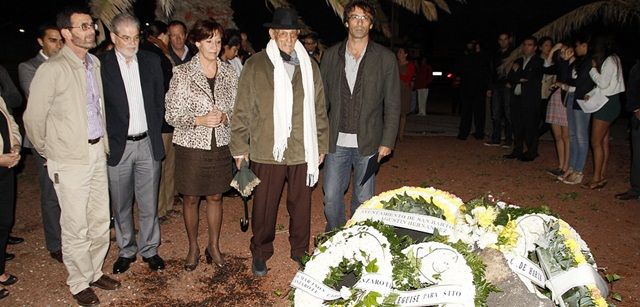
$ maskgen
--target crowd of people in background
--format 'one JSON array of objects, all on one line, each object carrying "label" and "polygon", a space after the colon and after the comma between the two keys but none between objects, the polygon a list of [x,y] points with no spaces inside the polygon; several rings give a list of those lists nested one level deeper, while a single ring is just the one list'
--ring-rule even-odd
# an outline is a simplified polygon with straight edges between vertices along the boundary
[{"label": "crowd of people in background", "polygon": [[[152,272],[166,268],[160,253],[160,225],[181,202],[188,244],[183,269],[193,272],[200,262],[199,229],[199,203],[205,198],[208,241],[204,251],[206,263],[221,267],[226,265],[220,243],[224,196],[231,196],[229,182],[245,162],[261,181],[254,191],[251,224],[253,235],[248,245],[252,255],[251,272],[256,276],[267,275],[267,262],[273,254],[277,213],[285,182],[288,186],[286,203],[290,218],[290,258],[300,266],[309,250],[312,189],[319,179],[320,165],[324,164],[324,209],[327,231],[343,226],[347,219],[345,197],[353,170],[353,196],[348,212],[353,212],[375,193],[375,174],[366,174],[369,168],[391,154],[397,141],[402,141],[408,113],[425,116],[433,70],[424,54],[413,61],[406,46],[395,48],[395,53],[369,38],[376,14],[373,6],[366,1],[354,0],[345,7],[343,20],[348,38],[327,49],[314,31],[302,34],[297,12],[290,8],[276,8],[271,22],[263,24],[270,39],[265,49],[255,52],[245,32],[224,28],[213,19],[198,20],[189,28],[183,21],[141,23],[130,13],[118,14],[110,23],[108,39],[96,45],[96,24],[87,9],[69,8],[59,12],[55,25],[42,25],[36,39],[41,49],[34,57],[18,65],[20,86],[27,99],[23,137],[10,110],[21,106],[22,97],[16,87],[2,86],[0,105],[0,285],[9,287],[19,279],[5,271],[5,262],[15,256],[6,252],[6,244],[18,244],[24,240],[10,235],[15,197],[14,168],[21,159],[22,147],[28,148],[36,161],[46,247],[52,259],[66,266],[70,291],[80,306],[92,306],[100,302],[93,289],[117,290],[122,283],[101,271],[110,242],[110,223],[114,229],[118,255],[112,269],[113,275],[126,272],[139,255]],[[488,57],[477,40],[468,41],[455,74],[459,89],[460,124],[457,139],[466,140],[470,135],[488,146],[500,146],[513,150],[503,158],[531,162],[538,157],[538,139],[549,129],[555,140],[558,168],[546,170],[558,180],[590,190],[605,187],[611,124],[620,115],[625,84],[614,41],[607,37],[578,36],[572,40],[554,43],[550,37],[522,39],[515,61],[509,61],[514,51],[510,33],[500,33],[496,51]],[[631,189],[615,197],[624,200],[640,198],[640,64],[636,63],[630,74],[626,109],[634,114],[631,123],[633,146]],[[594,168],[589,181],[583,177],[590,144]],[[492,134],[485,136],[485,109],[490,104]],[[133,212],[134,198],[138,208],[137,233],[134,227]],[[7,84],[5,68],[0,69],[0,79]],[[6,297],[10,290],[1,288],[0,298]]]},{"label": "crowd of people in background", "polygon": [[[578,34],[572,39],[554,43],[550,37],[525,37],[518,48],[514,49],[510,33],[499,33],[497,41],[497,49],[491,57],[484,53],[476,40],[469,41],[456,71],[460,85],[460,123],[458,139],[466,140],[473,124],[474,130],[473,137],[479,140],[485,140],[485,109],[488,102],[491,111],[492,131],[484,144],[488,146],[500,146],[513,150],[503,158],[526,162],[535,160],[539,155],[538,148],[539,138],[550,130],[555,142],[558,167],[546,171],[560,182],[592,190],[601,189],[607,184],[606,170],[610,155],[609,146],[611,124],[618,118],[622,110],[622,100],[625,89],[621,60],[616,51],[616,45],[611,36]],[[592,153],[593,170],[590,180],[585,180],[584,170],[590,148]],[[633,189],[616,195],[618,199],[637,199],[638,191]],[[627,111],[636,113],[633,91],[628,93],[627,100]],[[628,82],[630,87],[639,85]],[[515,55],[515,61],[509,59]]]}]

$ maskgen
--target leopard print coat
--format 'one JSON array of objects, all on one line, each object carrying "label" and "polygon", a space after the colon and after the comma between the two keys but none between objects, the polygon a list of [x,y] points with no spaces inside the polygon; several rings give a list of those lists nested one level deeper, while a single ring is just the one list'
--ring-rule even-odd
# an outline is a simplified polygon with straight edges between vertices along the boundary
[{"label": "leopard print coat", "polygon": [[[234,105],[236,97],[238,76],[233,67],[217,58],[217,70],[213,95],[207,79],[202,71],[199,57],[197,54],[187,63],[174,67],[169,89],[165,97],[166,107],[165,118],[170,125],[174,126],[173,143],[184,147],[207,150],[211,149],[212,132],[215,131],[216,147],[228,145],[230,139],[230,123],[232,119]],[[227,114],[228,119],[227,123],[214,128],[210,128],[202,126],[195,126],[195,117],[207,114],[214,106]]]}]

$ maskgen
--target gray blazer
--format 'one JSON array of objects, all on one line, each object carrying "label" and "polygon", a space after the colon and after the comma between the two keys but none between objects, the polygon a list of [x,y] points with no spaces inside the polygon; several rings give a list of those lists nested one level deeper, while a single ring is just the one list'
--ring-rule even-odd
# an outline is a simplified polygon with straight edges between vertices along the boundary
[{"label": "gray blazer", "polygon": [[[38,52],[36,56],[26,61],[19,64],[18,67],[19,80],[20,86],[24,93],[26,98],[28,99],[30,90],[30,86],[37,69],[40,65],[46,61],[45,57],[42,54],[42,52]],[[25,135],[23,142],[23,146],[27,148],[33,148],[33,145]]]},{"label": "gray blazer", "polygon": [[39,51],[36,56],[26,61],[19,64],[18,67],[19,78],[20,86],[24,93],[28,99],[29,94],[29,90],[31,82],[35,74],[37,69],[42,63],[46,61],[45,57]]},{"label": "gray blazer", "polygon": [[[362,78],[362,91],[360,115],[358,119],[357,141],[360,155],[369,155],[377,153],[379,146],[394,148],[396,137],[398,132],[401,109],[400,98],[400,81],[397,61],[395,55],[385,47],[370,40],[359,67],[363,74],[358,73]],[[328,49],[324,54],[321,64],[321,69],[330,125],[329,152],[335,153],[339,127],[341,104],[341,83],[344,77],[346,40]]]}]

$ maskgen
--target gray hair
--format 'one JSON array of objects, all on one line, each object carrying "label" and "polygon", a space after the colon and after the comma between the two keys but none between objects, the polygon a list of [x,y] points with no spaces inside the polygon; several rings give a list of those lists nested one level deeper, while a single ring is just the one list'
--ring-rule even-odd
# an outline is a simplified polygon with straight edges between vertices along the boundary
[{"label": "gray hair", "polygon": [[123,25],[127,24],[131,24],[135,25],[139,30],[140,28],[140,23],[138,19],[134,16],[128,13],[124,12],[117,15],[112,19],[111,23],[112,29],[114,33],[119,33],[119,32],[118,28]]}]

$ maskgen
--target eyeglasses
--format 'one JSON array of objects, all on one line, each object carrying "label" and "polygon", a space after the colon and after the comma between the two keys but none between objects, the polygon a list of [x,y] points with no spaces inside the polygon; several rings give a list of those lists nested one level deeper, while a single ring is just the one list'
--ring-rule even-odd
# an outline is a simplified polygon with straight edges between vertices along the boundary
[{"label": "eyeglasses", "polygon": [[125,35],[121,36],[114,32],[115,35],[127,43],[138,42],[139,42],[140,38],[139,34],[133,37],[127,36]]},{"label": "eyeglasses", "polygon": [[79,28],[83,31],[87,31],[91,29],[96,30],[98,30],[98,25],[92,22],[93,23],[84,23],[79,26],[75,26],[65,27],[68,29]]},{"label": "eyeglasses", "polygon": [[370,20],[369,16],[363,15],[351,15],[347,18],[352,21],[368,21]]}]

